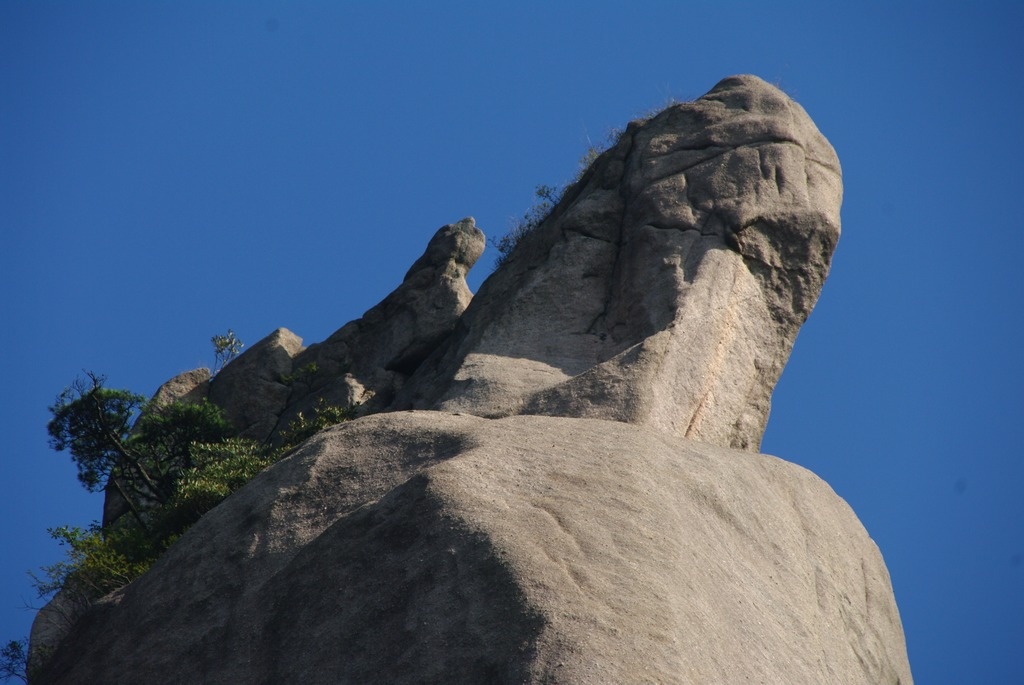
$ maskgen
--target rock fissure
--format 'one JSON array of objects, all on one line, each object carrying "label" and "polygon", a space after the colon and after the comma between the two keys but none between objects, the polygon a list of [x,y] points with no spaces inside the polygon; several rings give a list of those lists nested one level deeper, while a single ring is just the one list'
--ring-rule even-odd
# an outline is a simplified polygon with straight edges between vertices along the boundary
[{"label": "rock fissure", "polygon": [[[611,332],[611,327],[607,326],[607,318],[609,309],[614,299],[614,287],[619,269],[619,264],[623,243],[625,227],[625,218],[628,213],[629,199],[623,179],[621,174],[616,184],[618,188],[618,194],[622,201],[622,206],[619,211],[617,225],[613,240],[607,241],[616,247],[604,296],[601,301],[600,311],[591,320],[585,329],[587,333],[600,336],[601,342],[605,342],[607,337]],[[628,141],[622,162],[622,169],[624,174],[635,144],[636,128],[629,127],[623,135]],[[621,144],[617,142],[613,149]]]},{"label": "rock fissure", "polygon": [[[652,157],[652,161],[661,161],[674,156],[681,156],[686,153],[701,152],[713,148],[719,151],[709,157],[704,157],[689,164],[678,167],[673,167],[662,175],[653,175],[649,178],[651,183],[662,181],[677,175],[696,170],[700,167],[730,153],[743,149],[756,149],[763,147],[777,145],[793,145],[806,154],[804,147],[797,141],[782,139],[766,139],[749,143],[743,142],[730,147],[718,146],[683,148],[665,153],[660,156]],[[829,169],[825,163],[819,162],[823,166]]]},{"label": "rock fissure", "polygon": [[714,381],[721,377],[724,362],[735,338],[736,330],[736,318],[737,306],[734,299],[735,290],[737,281],[734,276],[731,289],[726,302],[724,316],[720,329],[714,336],[717,340],[712,357],[704,373],[704,384],[698,392],[698,401],[686,429],[683,433],[684,437],[693,437],[699,434],[698,430],[707,408],[715,392]]}]

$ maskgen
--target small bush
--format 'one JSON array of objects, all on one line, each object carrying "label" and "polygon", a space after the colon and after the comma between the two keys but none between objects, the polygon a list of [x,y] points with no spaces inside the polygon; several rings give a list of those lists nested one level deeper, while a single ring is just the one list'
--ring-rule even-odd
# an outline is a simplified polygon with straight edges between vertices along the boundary
[{"label": "small bush", "polygon": [[[507,261],[512,252],[525,236],[529,234],[548,218],[555,207],[561,200],[567,188],[580,180],[587,171],[608,146],[604,147],[590,145],[579,161],[575,175],[568,183],[560,188],[541,184],[535,190],[536,201],[523,216],[512,221],[508,232],[499,239],[490,239],[489,243],[499,252],[495,260],[494,268],[498,268]],[[613,144],[618,137],[619,131],[609,132],[608,145]]]},{"label": "small bush", "polygon": [[282,445],[281,450],[286,451],[290,450],[318,432],[333,425],[356,418],[358,410],[358,405],[343,407],[339,405],[328,403],[324,398],[320,398],[315,406],[311,417],[307,417],[300,411],[281,434]]},{"label": "small bush", "polygon": [[214,347],[215,359],[212,375],[216,375],[221,370],[240,353],[244,345],[238,338],[230,327],[225,335],[218,335],[212,336],[211,341]]},{"label": "small bush", "polygon": [[26,640],[12,640],[0,649],[0,680],[6,681],[15,678],[24,683],[28,683],[27,664],[27,655]]},{"label": "small bush", "polygon": [[319,367],[314,361],[303,366],[296,370],[291,374],[282,374],[279,378],[280,382],[285,385],[292,385],[297,382],[310,384],[313,379],[319,372]]},{"label": "small bush", "polygon": [[209,511],[235,491],[247,483],[276,460],[280,453],[252,440],[233,438],[220,443],[192,444],[192,455],[194,466],[181,474],[174,493],[166,505],[155,513],[162,536],[167,539],[180,535]]},{"label": "small bush", "polygon": [[63,526],[47,530],[51,537],[67,548],[65,560],[41,568],[42,576],[33,573],[33,583],[40,597],[47,597],[59,591],[64,592],[71,601],[87,606],[99,598],[129,583],[147,570],[157,555],[155,547],[142,530],[133,525],[120,525],[103,530],[95,523],[89,528]]},{"label": "small bush", "polygon": [[537,228],[549,215],[560,200],[564,189],[560,190],[551,186],[541,185],[535,189],[536,202],[521,218],[513,221],[509,231],[498,240],[491,239],[491,244],[499,253],[495,261],[495,268],[499,267],[506,262],[514,249],[524,237]]}]

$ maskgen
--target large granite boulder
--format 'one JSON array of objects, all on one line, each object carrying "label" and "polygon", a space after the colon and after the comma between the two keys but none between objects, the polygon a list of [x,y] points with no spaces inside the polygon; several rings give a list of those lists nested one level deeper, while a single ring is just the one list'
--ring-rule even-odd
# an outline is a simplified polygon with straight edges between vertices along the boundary
[{"label": "large granite boulder", "polygon": [[599,157],[538,228],[526,235],[503,266],[481,288],[444,350],[426,363],[407,385],[397,406],[467,412],[492,417],[514,414],[543,414],[611,419],[645,425],[718,445],[757,450],[767,421],[771,394],[796,338],[821,289],[840,230],[841,174],[836,154],[801,107],[778,89],[751,75],[726,79],[696,102],[674,105],[647,121],[631,123],[612,148]]},{"label": "large granite boulder", "polygon": [[58,648],[44,675],[47,683],[422,683],[823,683],[909,685],[911,679],[898,612],[882,557],[850,508],[814,474],[779,459],[703,444],[652,429],[608,421],[527,416],[495,420],[436,412],[403,412],[366,417],[322,432],[203,518],[144,577],[101,601]]}]

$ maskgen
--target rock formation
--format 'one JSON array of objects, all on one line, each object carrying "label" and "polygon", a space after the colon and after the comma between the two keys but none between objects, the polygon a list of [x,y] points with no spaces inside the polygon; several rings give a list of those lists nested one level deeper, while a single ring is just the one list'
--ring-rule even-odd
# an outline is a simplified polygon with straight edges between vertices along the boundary
[{"label": "rock formation", "polygon": [[359,403],[366,412],[385,410],[405,381],[453,330],[473,296],[464,278],[484,250],[485,238],[470,217],[440,228],[430,241],[423,255],[412,265],[399,287],[357,320],[348,323],[321,343],[304,348],[300,337],[281,327],[233,360],[210,382],[209,399],[223,408],[228,418],[243,437],[272,441],[299,411],[308,410],[320,399],[345,406]]},{"label": "rock formation", "polygon": [[565,195],[548,220],[524,239],[510,259],[480,290],[445,349],[408,385],[403,397],[408,406],[496,416],[534,414],[603,418],[645,425],[715,444],[757,450],[768,416],[771,395],[799,329],[819,296],[839,234],[842,179],[836,154],[800,106],[778,90],[751,76],[727,78],[696,102],[674,105],[646,122],[634,122]]},{"label": "rock formation", "polygon": [[45,634],[53,650],[40,682],[380,683],[676,683],[735,682],[911,684],[899,613],[881,554],[851,510],[824,482],[798,466],[756,452],[767,419],[770,393],[824,281],[839,233],[840,172],[835,154],[799,106],[765,82],[745,75],[724,80],[703,98],[630,125],[471,299],[463,277],[483,249],[483,236],[469,218],[441,229],[393,295],[318,345],[302,348],[299,338],[281,329],[230,364],[210,383],[209,397],[222,405],[240,431],[272,442],[284,421],[318,398],[363,404],[372,415],[322,431],[206,515],[140,579],[101,600],[61,639]]},{"label": "rock formation", "polygon": [[154,395],[152,399],[155,403],[163,405],[172,403],[177,401],[189,403],[199,403],[208,398],[211,375],[209,369],[201,368],[179,374],[163,384]]},{"label": "rock formation", "polygon": [[364,411],[378,411],[387,409],[406,380],[435,349],[451,334],[473,297],[464,278],[484,250],[485,238],[471,217],[440,228],[430,241],[423,255],[412,265],[399,287],[360,319],[345,325],[321,344],[311,346],[295,359],[295,368],[302,369],[314,366],[316,370],[305,383],[308,387],[286,418],[322,397],[331,402],[345,405],[357,403],[364,405]]},{"label": "rock formation", "polygon": [[139,683],[158,672],[182,683],[521,683],[910,683],[898,614],[882,557],[848,506],[811,472],[772,457],[719,448],[620,422],[544,417],[517,417],[495,420],[438,412],[403,412],[374,415],[324,431],[205,517],[141,579],[102,601],[67,639],[53,661],[53,682]]},{"label": "rock formation", "polygon": [[287,407],[291,394],[291,389],[286,381],[293,368],[293,358],[302,350],[302,340],[292,332],[280,327],[223,368],[210,384],[209,399],[223,408],[227,419],[238,431],[240,436],[265,441],[277,426],[279,416]]}]

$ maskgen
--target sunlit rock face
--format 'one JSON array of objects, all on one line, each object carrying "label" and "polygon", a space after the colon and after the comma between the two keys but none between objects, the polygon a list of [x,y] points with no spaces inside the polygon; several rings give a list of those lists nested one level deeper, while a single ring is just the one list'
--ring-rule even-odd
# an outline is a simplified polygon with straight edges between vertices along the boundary
[{"label": "sunlit rock face", "polygon": [[911,682],[899,616],[883,559],[852,511],[826,484],[805,469],[769,456],[717,447],[622,422],[537,416],[490,419],[439,412],[400,412],[373,415],[323,431],[204,517],[145,576],[99,603],[75,627],[51,660],[46,683],[399,683],[454,682],[536,683],[737,682],[906,684]]},{"label": "sunlit rock face", "polygon": [[209,389],[209,399],[220,406],[241,436],[274,443],[300,411],[310,415],[320,401],[346,406],[359,405],[363,414],[387,409],[408,377],[452,333],[473,296],[464,277],[484,250],[485,238],[471,216],[437,230],[422,255],[408,271],[402,283],[383,300],[358,319],[344,325],[324,341],[303,348],[301,338],[285,328],[278,329],[241,354],[214,377]]},{"label": "sunlit rock face", "polygon": [[407,406],[496,416],[537,414],[610,419],[649,426],[718,445],[758,450],[767,419],[771,396],[799,329],[819,296],[840,231],[841,175],[836,154],[801,107],[776,88],[750,75],[726,79],[697,101],[672,106],[648,120],[631,123],[612,148],[599,157],[541,226],[528,235],[477,295],[445,350],[415,375],[402,396]]}]

